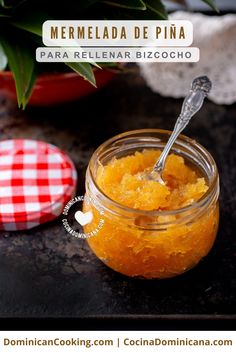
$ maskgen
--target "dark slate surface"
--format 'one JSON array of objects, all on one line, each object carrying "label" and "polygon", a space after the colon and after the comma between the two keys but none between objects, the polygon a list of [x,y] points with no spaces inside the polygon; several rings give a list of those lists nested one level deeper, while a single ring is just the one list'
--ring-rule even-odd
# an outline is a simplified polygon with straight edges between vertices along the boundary
[{"label": "dark slate surface", "polygon": [[[227,315],[227,318],[236,318],[236,189],[236,105],[228,106],[219,106],[207,101],[201,111],[186,130],[186,135],[196,139],[212,153],[218,165],[221,178],[221,217],[220,228],[216,243],[208,256],[196,268],[181,276],[172,279],[159,281],[155,280],[147,281],[127,278],[116,273],[104,266],[89,250],[85,242],[76,240],[66,234],[59,220],[28,232],[8,233],[0,233],[0,313],[2,317],[45,317],[56,316],[79,317],[93,316],[97,317],[126,315],[158,317],[172,315],[200,317],[206,314],[215,319],[218,315]],[[54,108],[29,109],[24,113],[0,96],[0,129],[1,139],[21,137],[41,139],[57,145],[68,152],[75,163],[79,174],[79,196],[83,191],[85,168],[94,149],[106,139],[118,133],[132,129],[153,127],[171,129],[181,106],[181,100],[163,98],[151,92],[136,73],[117,77],[110,85],[88,98],[76,103]]]}]

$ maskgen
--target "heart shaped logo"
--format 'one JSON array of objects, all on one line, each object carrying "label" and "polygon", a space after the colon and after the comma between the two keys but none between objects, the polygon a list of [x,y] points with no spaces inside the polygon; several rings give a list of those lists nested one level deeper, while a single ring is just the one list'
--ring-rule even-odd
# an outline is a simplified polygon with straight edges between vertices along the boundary
[{"label": "heart shaped logo", "polygon": [[93,217],[93,215],[91,211],[89,211],[85,213],[84,213],[81,211],[77,211],[74,216],[77,222],[82,226],[84,226],[88,224],[92,221]]}]

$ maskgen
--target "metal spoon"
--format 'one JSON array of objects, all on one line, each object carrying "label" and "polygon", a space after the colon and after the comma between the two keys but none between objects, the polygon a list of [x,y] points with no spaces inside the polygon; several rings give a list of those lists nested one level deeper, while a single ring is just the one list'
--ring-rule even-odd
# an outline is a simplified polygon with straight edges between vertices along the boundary
[{"label": "metal spoon", "polygon": [[199,111],[202,106],[204,99],[210,91],[212,86],[211,82],[207,76],[202,76],[194,79],[192,83],[191,88],[189,93],[184,100],[182,107],[181,112],[177,120],[172,133],[167,143],[153,169],[150,173],[146,173],[144,179],[155,180],[162,184],[165,184],[162,177],[162,173],[165,165],[166,159],[175,141],[179,135],[185,128],[188,124],[192,117]]}]

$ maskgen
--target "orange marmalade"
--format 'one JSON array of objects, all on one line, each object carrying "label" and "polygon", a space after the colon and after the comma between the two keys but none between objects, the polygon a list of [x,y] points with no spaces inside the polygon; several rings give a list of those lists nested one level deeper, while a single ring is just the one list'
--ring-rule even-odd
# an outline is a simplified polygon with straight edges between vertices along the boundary
[{"label": "orange marmalade", "polygon": [[205,175],[204,171],[182,156],[172,153],[168,156],[163,174],[165,186],[156,181],[143,179],[142,173],[151,171],[162,150],[151,147],[138,150],[124,156],[113,156],[109,161],[97,163],[94,185],[101,195],[99,200],[97,192],[92,196],[94,190],[87,185],[87,194],[96,201],[89,205],[84,204],[84,210],[91,210],[93,214],[93,221],[85,227],[85,232],[90,232],[95,229],[101,216],[101,208],[104,221],[103,227],[94,236],[87,239],[89,245],[92,250],[106,265],[123,274],[134,277],[155,278],[165,278],[174,276],[182,273],[196,265],[210,250],[214,242],[217,233],[219,216],[217,191],[208,203],[204,202],[204,196],[210,194],[212,179]]}]

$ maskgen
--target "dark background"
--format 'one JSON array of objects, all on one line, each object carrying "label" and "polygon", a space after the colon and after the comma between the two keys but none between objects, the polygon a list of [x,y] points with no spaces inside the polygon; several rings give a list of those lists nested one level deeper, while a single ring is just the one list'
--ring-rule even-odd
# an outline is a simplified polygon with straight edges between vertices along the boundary
[{"label": "dark background", "polygon": [[[91,253],[84,241],[74,239],[67,234],[58,220],[27,232],[0,233],[0,324],[4,329],[40,327],[44,329],[60,328],[91,328],[95,329],[128,328],[191,328],[207,329],[208,328],[235,329],[236,311],[236,189],[236,105],[225,106],[206,101],[203,107],[184,133],[197,140],[211,152],[217,163],[221,179],[221,217],[219,234],[211,252],[197,267],[185,274],[175,278],[166,280],[143,280],[131,279],[116,273],[105,266]],[[39,139],[52,143],[67,151],[75,163],[78,173],[78,196],[84,193],[84,175],[87,164],[95,148],[105,140],[118,133],[133,129],[144,128],[155,128],[172,129],[183,100],[164,98],[150,91],[140,77],[136,67],[131,67],[131,73],[117,76],[113,82],[92,96],[75,103],[53,108],[29,108],[24,112],[17,109],[14,103],[9,102],[4,96],[0,94],[0,129],[1,139],[17,138],[21,137]]]},{"label": "dark background", "polygon": [[[89,250],[85,241],[73,239],[64,230],[59,220],[26,232],[2,233],[0,240],[0,311],[2,317],[42,317],[61,316],[83,318],[93,317],[100,318],[107,316],[114,318],[121,316],[130,317],[134,316],[160,318],[173,315],[179,318],[199,318],[206,315],[215,318],[220,315],[232,320],[236,313],[236,262],[236,240],[235,236],[236,222],[235,198],[236,160],[236,105],[220,106],[207,101],[204,106],[186,130],[186,134],[202,143],[213,155],[218,165],[221,178],[221,215],[220,230],[215,244],[211,252],[196,268],[181,276],[167,280],[153,280],[149,281],[133,279],[122,276],[107,268]],[[73,158],[79,173],[79,185],[78,196],[83,193],[85,168],[93,151],[102,142],[115,134],[132,129],[153,127],[171,129],[180,110],[182,100],[160,97],[149,90],[137,73],[119,76],[108,86],[94,95],[76,103],[54,108],[42,109],[29,109],[25,112],[16,110],[15,106],[1,97],[0,114],[0,124],[1,138],[24,137],[42,139],[63,148]]]}]

